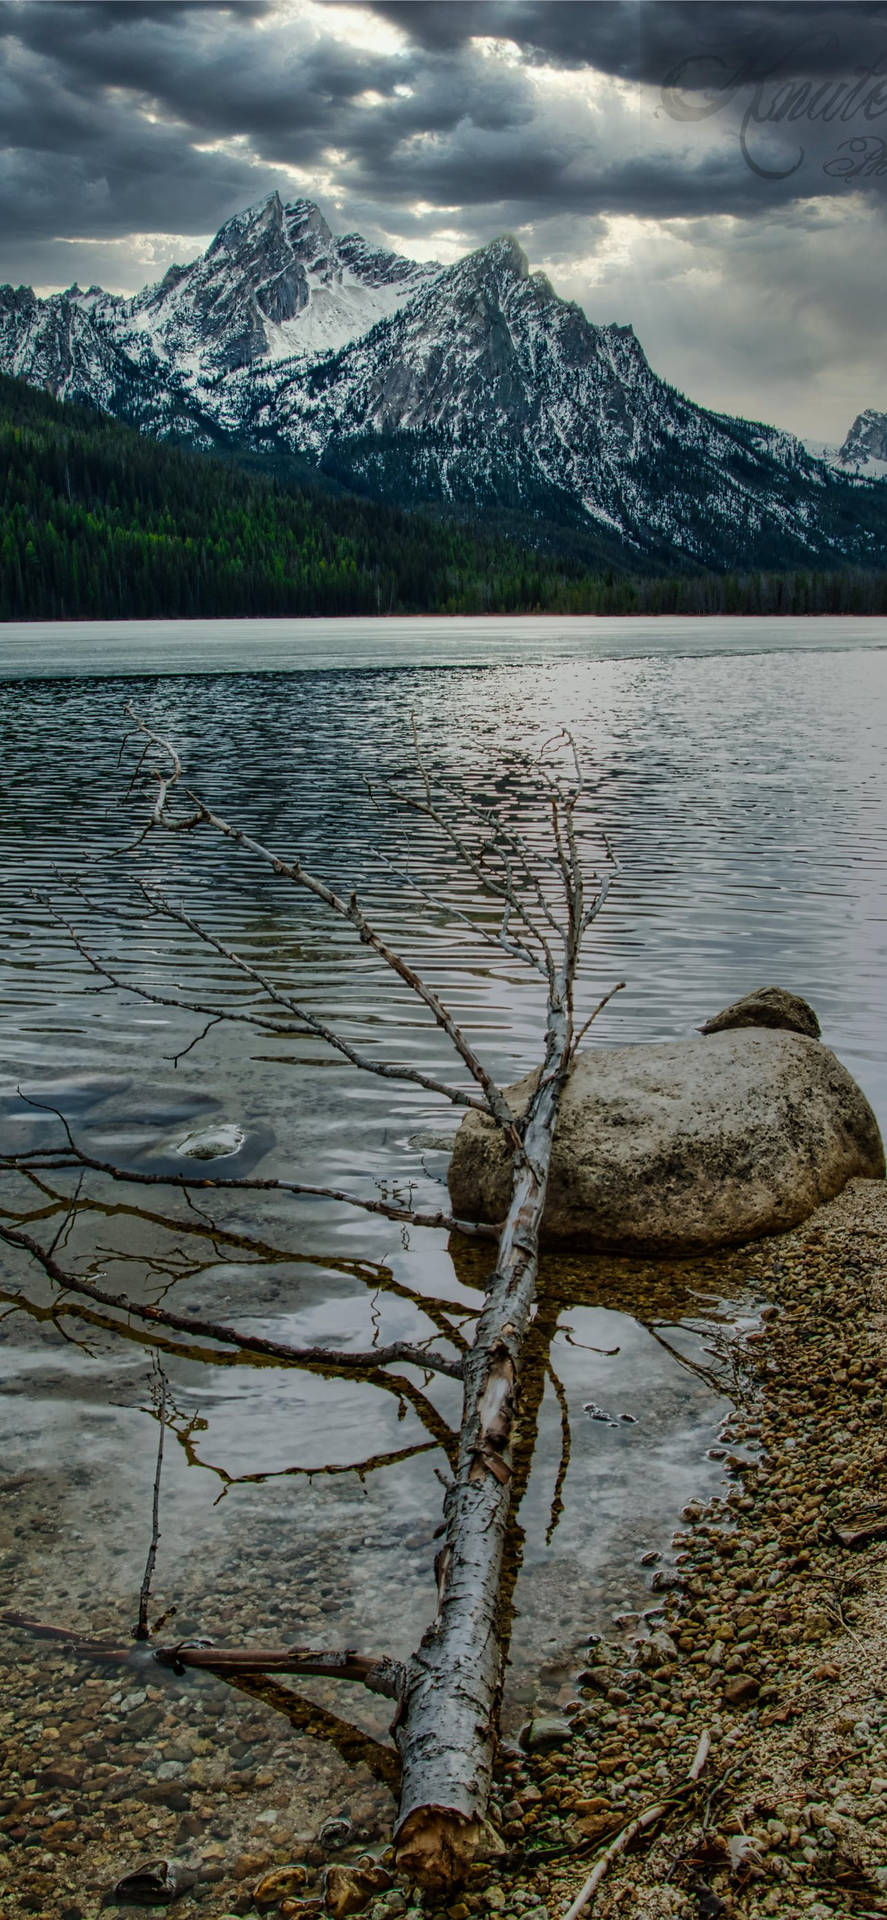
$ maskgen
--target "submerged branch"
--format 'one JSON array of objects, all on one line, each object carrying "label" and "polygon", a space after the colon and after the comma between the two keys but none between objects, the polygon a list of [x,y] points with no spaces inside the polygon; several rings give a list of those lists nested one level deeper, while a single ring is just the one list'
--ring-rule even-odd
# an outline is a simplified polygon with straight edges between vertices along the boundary
[{"label": "submerged branch", "polygon": [[399,1758],[395,1751],[319,1704],[304,1698],[265,1674],[242,1674],[217,1672],[215,1676],[248,1697],[259,1700],[287,1718],[292,1726],[309,1737],[324,1741],[333,1747],[350,1770],[362,1765],[396,1797],[401,1775]]},{"label": "submerged branch", "polygon": [[82,1167],[104,1175],[119,1183],[177,1189],[187,1194],[193,1191],[277,1193],[333,1201],[399,1223],[415,1227],[461,1233],[467,1236],[496,1240],[499,1230],[495,1224],[465,1221],[442,1210],[425,1212],[379,1198],[371,1199],[356,1195],[347,1190],[268,1177],[189,1175],[148,1172],[123,1168],[119,1164],[98,1159],[75,1142],[65,1117],[60,1111],[22,1094],[27,1103],[41,1110],[54,1113],[65,1129],[69,1145],[67,1158],[58,1154],[49,1159],[45,1149],[23,1154],[0,1156],[0,1166],[24,1173],[39,1170],[63,1171],[67,1168]]},{"label": "submerged branch", "polygon": [[156,1397],[158,1428],[158,1445],[152,1497],[152,1533],[139,1598],[138,1618],[134,1636],[137,1641],[147,1641],[150,1636],[148,1613],[152,1580],[160,1536],[159,1517],[159,1503],[163,1458],[163,1448],[166,1418],[166,1402],[167,1380],[159,1361],[155,1358],[155,1379],[153,1383]]},{"label": "submerged branch", "polygon": [[239,1691],[274,1708],[306,1735],[330,1742],[350,1767],[362,1764],[396,1794],[401,1773],[397,1753],[317,1703],[300,1697],[271,1677],[277,1671],[356,1681],[376,1692],[396,1698],[394,1689],[400,1668],[384,1656],[361,1656],[349,1651],[338,1654],[305,1652],[308,1658],[300,1665],[293,1649],[268,1649],[269,1669],[260,1664],[261,1650],[243,1650],[244,1658],[239,1663],[239,1650],[214,1649],[215,1658],[203,1659],[207,1644],[154,1649],[150,1642],[125,1645],[99,1640],[8,1610],[0,1614],[1,1620],[101,1664],[130,1666],[152,1660],[182,1673],[188,1668],[205,1671]]},{"label": "submerged branch", "polygon": [[161,1308],[114,1293],[60,1267],[54,1258],[32,1237],[0,1222],[0,1240],[29,1254],[55,1284],[105,1306],[177,1332],[213,1339],[224,1345],[286,1361],[292,1365],[329,1370],[339,1374],[377,1372],[391,1363],[412,1364],[428,1372],[438,1372],[453,1378],[461,1378],[461,1360],[447,1358],[434,1351],[400,1341],[362,1351],[315,1346],[298,1347],[231,1328],[225,1324],[179,1314],[168,1308]]},{"label": "submerged branch", "polygon": [[362,1685],[371,1691],[395,1700],[400,1699],[405,1679],[404,1666],[385,1655],[362,1655],[352,1650],[328,1650],[292,1646],[271,1648],[252,1647],[227,1649],[202,1640],[152,1648],[156,1662],[180,1674],[189,1668],[209,1670],[223,1677],[238,1674],[274,1672],[331,1678]]}]

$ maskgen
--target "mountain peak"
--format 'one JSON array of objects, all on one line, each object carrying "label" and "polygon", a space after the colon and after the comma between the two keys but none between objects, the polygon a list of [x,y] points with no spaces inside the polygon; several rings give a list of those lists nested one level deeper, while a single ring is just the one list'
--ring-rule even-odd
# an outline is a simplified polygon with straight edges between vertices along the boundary
[{"label": "mountain peak", "polygon": [[316,203],[303,197],[284,203],[276,190],[230,218],[220,228],[204,254],[185,267],[171,267],[160,281],[128,303],[132,332],[126,348],[142,361],[147,339],[158,360],[174,367],[194,391],[222,376],[299,357],[318,358],[358,338],[405,303],[437,270],[371,247],[354,235],[338,241]]},{"label": "mountain peak", "polygon": [[262,233],[281,229],[283,225],[283,206],[279,194],[276,190],[264,198],[233,215],[219,228],[207,251],[209,256],[221,251],[232,253],[237,252],[248,238],[252,239]]},{"label": "mountain peak", "polygon": [[844,469],[850,469],[869,478],[879,478],[887,474],[887,413],[868,407],[856,417],[837,456],[837,461]]},{"label": "mountain peak", "polygon": [[283,209],[288,233],[292,236],[299,235],[307,236],[316,234],[328,241],[332,240],[332,231],[320,209],[316,204],[304,198],[286,203]]},{"label": "mountain peak", "polygon": [[503,233],[469,256],[469,261],[481,266],[489,266],[519,280],[526,280],[529,276],[529,265],[528,258],[513,233]]}]

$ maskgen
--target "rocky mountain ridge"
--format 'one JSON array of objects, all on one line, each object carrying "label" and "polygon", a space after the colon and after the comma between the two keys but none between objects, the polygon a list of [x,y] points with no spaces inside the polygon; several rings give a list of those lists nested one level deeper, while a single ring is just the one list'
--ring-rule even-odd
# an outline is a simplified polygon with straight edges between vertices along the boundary
[{"label": "rocky mountain ridge", "polygon": [[654,374],[630,326],[597,325],[530,267],[516,240],[506,235],[450,266],[416,263],[368,244],[356,233],[336,238],[318,208],[304,200],[284,205],[276,194],[226,221],[203,256],[130,299],[77,287],[41,300],[28,288],[0,288],[0,368],[62,397],[87,401],[160,437],[181,436],[204,447],[220,439],[278,461],[296,459],[356,491],[390,501],[515,519],[530,538],[553,526],[574,530],[603,561],[649,568],[879,565],[887,547],[887,497],[837,474],[789,434],[698,408]]},{"label": "rocky mountain ridge", "polygon": [[887,478],[887,413],[866,409],[856,417],[842,445],[838,448],[825,449],[825,457],[837,471],[863,479],[880,480]]}]

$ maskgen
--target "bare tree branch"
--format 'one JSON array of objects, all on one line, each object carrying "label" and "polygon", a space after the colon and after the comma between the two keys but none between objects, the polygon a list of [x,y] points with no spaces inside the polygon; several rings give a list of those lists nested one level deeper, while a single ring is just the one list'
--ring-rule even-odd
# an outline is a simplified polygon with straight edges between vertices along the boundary
[{"label": "bare tree branch", "polygon": [[419,884],[408,871],[399,867],[380,849],[376,848],[373,853],[376,860],[387,867],[392,876],[404,884],[436,912],[443,912],[448,920],[453,920],[465,925],[482,941],[527,965],[545,976],[546,970],[543,960],[525,944],[507,934],[510,902],[505,902],[499,932],[494,934],[480,920],[447,902],[443,903]]},{"label": "bare tree branch", "polygon": [[558,1404],[561,1428],[561,1450],[546,1535],[546,1544],[550,1544],[563,1512],[563,1495],[571,1456],[572,1438],[569,1408],[564,1387],[553,1367],[549,1365],[548,1372]]},{"label": "bare tree branch", "polygon": [[[208,1243],[216,1260],[224,1258],[224,1250],[249,1254],[251,1264],[323,1267],[324,1271],[346,1276],[383,1290],[397,1290],[427,1312],[427,1297],[396,1282],[388,1265],[363,1258],[352,1258],[324,1254],[322,1258],[263,1240],[234,1227],[224,1225],[195,1210],[185,1216],[164,1213],[120,1200],[106,1201],[93,1194],[80,1194],[77,1207],[77,1218],[94,1213],[109,1221],[128,1219],[159,1227],[167,1233]],[[12,1219],[20,1229],[55,1217],[59,1212],[68,1213],[69,1197],[51,1186],[45,1175],[52,1170],[72,1171],[78,1164],[70,1159],[42,1160],[36,1165],[27,1160],[18,1161],[0,1158],[0,1166],[16,1173],[48,1197],[46,1206],[25,1211],[0,1208],[0,1218]],[[184,1274],[205,1271],[209,1262],[194,1258]],[[459,1336],[444,1324],[439,1329],[458,1346]],[[432,1300],[431,1305],[443,1308],[451,1306],[449,1302]],[[117,1168],[119,1181],[127,1177]]]},{"label": "bare tree branch", "polygon": [[483,1092],[486,1105],[517,1155],[523,1151],[510,1111],[497,1086],[437,994],[375,930],[361,908],[355,891],[345,900],[298,861],[287,861],[250,835],[223,819],[188,789],[183,789],[196,810],[188,822],[177,821],[169,814],[168,795],[181,778],[181,764],[173,748],[142,721],[129,704],[125,710],[149,741],[171,757],[174,772],[164,778],[157,769],[158,790],[151,825],[177,828],[204,823],[272,868],[272,872],[307,890],[353,927],[361,943],[370,947],[409,988],[426,1005]]},{"label": "bare tree branch", "polygon": [[[254,1012],[192,1000],[146,987],[142,982],[122,976],[88,946],[68,919],[61,915],[48,897],[34,892],[32,897],[44,906],[94,972],[112,986],[152,1004],[194,1014],[206,1021],[205,1028],[174,1059],[180,1059],[217,1024],[245,1025],[277,1038],[303,1037],[307,1031],[324,1042],[360,1070],[384,1078],[416,1084],[447,1099],[452,1105],[489,1111],[488,1102],[476,1100],[459,1089],[409,1066],[383,1061],[359,1051],[338,1032],[290,1000],[262,974],[182,911],[175,908],[156,890],[136,882],[153,912],[187,926],[202,942],[214,950],[236,970],[254,979],[268,997],[288,1010],[292,1019],[302,1023],[296,1027]],[[96,911],[96,903],[83,889],[67,882],[90,911]]]},{"label": "bare tree branch", "polygon": [[[468,1346],[460,1323],[476,1320],[478,1310],[410,1287],[396,1279],[389,1266],[366,1259],[300,1253],[195,1214],[185,1218],[120,1201],[106,1202],[91,1194],[84,1198],[81,1193],[77,1206],[78,1217],[93,1212],[111,1219],[128,1218],[157,1226],[169,1233],[209,1242],[216,1260],[224,1257],[223,1249],[249,1253],[253,1264],[305,1265],[352,1278],[411,1303],[437,1327],[439,1333],[460,1352]],[[0,1166],[10,1167],[48,1196],[48,1204],[27,1214],[0,1208],[0,1218],[14,1219],[20,1229],[69,1210],[69,1197],[52,1188],[43,1175],[58,1165],[63,1170],[73,1170],[77,1161],[40,1162],[39,1166],[0,1158]],[[194,1259],[178,1277],[190,1277],[207,1269],[207,1262]],[[121,1169],[112,1170],[120,1182],[129,1179]],[[447,1216],[442,1216],[439,1224],[446,1227],[450,1224]],[[489,1229],[486,1237],[492,1237],[499,1229]]]},{"label": "bare tree branch", "polygon": [[605,993],[597,1003],[574,1038],[571,1049],[571,1059],[574,1059],[582,1040],[600,1014],[617,993],[625,989],[626,981],[620,981]]},{"label": "bare tree branch", "polygon": [[[506,830],[501,822],[488,812],[473,806],[464,795],[459,796],[458,817],[470,816],[484,826],[487,837],[478,853],[473,851],[462,833],[433,801],[429,777],[420,751],[415,723],[413,719],[414,746],[426,796],[423,800],[392,782],[368,783],[370,794],[382,793],[395,804],[427,818],[453,847],[462,862],[488,896],[501,900],[516,913],[530,937],[538,943],[546,976],[551,982],[555,965],[550,941],[524,900],[520,898],[512,870],[512,859],[516,859],[532,896],[552,932],[560,936],[561,929],[534,871],[527,843],[521,837]],[[491,857],[499,857],[505,878],[498,878],[490,865]],[[441,782],[440,791],[452,799],[451,791]]]},{"label": "bare tree branch", "polygon": [[[112,1293],[97,1280],[67,1273],[30,1233],[0,1224],[0,1237],[28,1254],[56,1285],[156,1329],[159,1346],[171,1331],[214,1340],[223,1350],[362,1379],[411,1404],[431,1436],[444,1447],[453,1472],[445,1493],[436,1616],[396,1682],[399,1710],[394,1732],[403,1768],[395,1836],[399,1862],[421,1885],[445,1890],[465,1875],[484,1838],[515,1569],[516,1513],[529,1470],[531,1442],[554,1325],[544,1307],[536,1314],[539,1237],[561,1097],[581,1038],[616,989],[604,996],[577,1034],[574,1006],[583,937],[603,906],[616,865],[605,839],[608,871],[586,875],[579,822],[585,795],[575,744],[567,732],[546,743],[533,766],[522,760],[511,793],[493,807],[431,775],[414,732],[418,789],[390,781],[369,790],[427,823],[501,915],[497,933],[481,934],[546,980],[543,1060],[520,1122],[438,992],[389,944],[353,893],[340,894],[295,859],[285,859],[210,807],[185,784],[178,752],[127,707],[143,746],[138,767],[156,782],[147,832],[211,830],[311,896],[339,918],[432,1015],[480,1091],[474,1097],[425,1076],[423,1089],[490,1112],[512,1153],[512,1190],[481,1312],[467,1347],[441,1305],[434,1317],[439,1332],[464,1350],[453,1360],[429,1346],[396,1341],[357,1353],[318,1347],[295,1348]],[[141,886],[153,910],[182,925],[251,983],[267,1004],[232,1009],[233,1017],[277,1035],[307,1028],[363,1070],[420,1078],[372,1058],[311,1015],[262,970],[245,961],[156,889]],[[464,1407],[457,1437],[419,1387],[386,1370],[395,1362],[461,1379]],[[322,1670],[369,1684],[356,1656],[301,1648],[276,1651],[289,1664],[276,1670]],[[49,1167],[130,1178],[76,1148],[69,1130],[67,1154],[21,1156],[17,1168],[36,1177]],[[352,1201],[352,1196],[286,1182],[178,1178],[182,1192],[274,1190]],[[276,1650],[230,1649],[227,1678],[244,1690],[272,1686],[265,1671]],[[358,1204],[411,1224],[460,1224],[386,1201]],[[556,1381],[562,1420],[562,1455],[551,1518],[556,1522],[570,1444],[566,1400]],[[185,1665],[193,1653],[212,1671],[226,1664],[221,1649],[179,1647],[166,1651]],[[160,995],[158,1000],[210,1020],[226,1016],[224,1007]],[[156,1265],[169,1281],[179,1276],[185,1257],[173,1248]],[[125,987],[103,960],[97,962],[99,977]],[[163,1176],[136,1176],[139,1183],[163,1184]]]}]

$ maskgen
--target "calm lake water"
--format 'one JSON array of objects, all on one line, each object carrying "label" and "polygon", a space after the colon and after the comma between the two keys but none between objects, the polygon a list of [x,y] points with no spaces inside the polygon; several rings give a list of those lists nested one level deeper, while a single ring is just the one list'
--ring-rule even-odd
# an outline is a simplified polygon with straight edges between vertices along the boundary
[{"label": "calm lake water", "polygon": [[[126,799],[131,757],[118,767],[126,699],[181,750],[190,779],[223,813],[340,886],[353,883],[409,958],[434,981],[503,1082],[535,1064],[540,1003],[517,969],[421,897],[402,875],[470,910],[473,889],[429,838],[370,805],[366,781],[407,768],[412,714],[434,768],[491,793],[504,756],[570,726],[588,774],[588,849],[609,835],[622,871],[590,940],[583,984],[590,1005],[619,978],[628,984],[593,1033],[597,1046],[679,1038],[748,989],[776,982],[810,998],[833,1045],[887,1124],[887,791],[887,621],[599,621],[268,622],[0,629],[0,1122],[4,1147],[57,1140],[59,1123],[23,1104],[18,1092],[62,1109],[84,1144],[134,1170],[181,1171],[187,1135],[226,1122],[244,1135],[227,1167],[377,1191],[380,1182],[440,1205],[453,1112],[422,1090],[360,1077],[300,1032],[275,1040],[242,1024],[215,1026],[186,1053],[205,1021],[127,993],[124,986],[249,1011],[253,986],[183,928],[156,922],[134,884],[140,875],[312,1010],[342,1021],[355,1041],[439,1074],[447,1062],[439,1033],[320,910],[220,843],[155,836],[126,854],[145,819],[144,794]],[[285,1635],[409,1651],[428,1616],[442,1458],[423,1406],[365,1383],[212,1364],[188,1354],[168,1359],[181,1446],[167,1448],[164,1539],[155,1588],[212,1633],[214,1578],[235,1563],[244,1597],[238,1631],[280,1633],[256,1591],[256,1558],[288,1542]],[[570,1686],[587,1632],[650,1602],[641,1551],[666,1550],[682,1502],[714,1487],[720,1467],[707,1456],[726,1404],[679,1356],[704,1357],[713,1332],[756,1308],[736,1293],[736,1265],[632,1273],[604,1261],[548,1263],[553,1369],[542,1405],[536,1462],[521,1517],[527,1534],[509,1716]],[[430,1232],[411,1234],[319,1204],[229,1203],[216,1236],[158,1192],[94,1186],[60,1240],[66,1257],[151,1298],[173,1281],[179,1310],[232,1319],[291,1341],[353,1344],[431,1333],[435,1316],[470,1314],[482,1270]],[[92,1329],[88,1351],[23,1313],[4,1320],[3,1461],[27,1500],[66,1519],[54,1543],[7,1542],[5,1579],[34,1607],[54,1590],[86,1625],[98,1579],[116,1618],[130,1619],[143,1563],[154,1449],[145,1352]],[[448,1381],[427,1388],[436,1415],[456,1419],[458,1394]],[[29,1192],[33,1215],[65,1227],[54,1193]],[[102,984],[72,940],[70,928],[119,979]],[[567,1481],[557,1487],[564,1408],[573,1434]],[[592,1408],[633,1415],[633,1424],[605,1425]],[[22,1284],[23,1266],[5,1254],[6,1285]],[[361,1476],[323,1471],[379,1459]]]}]

